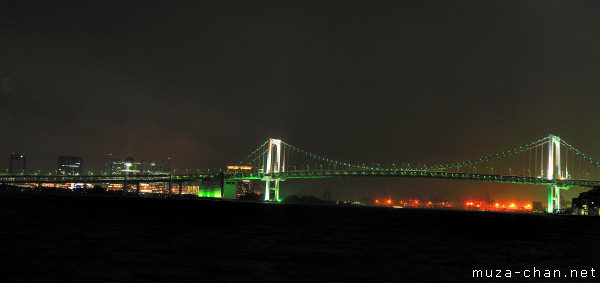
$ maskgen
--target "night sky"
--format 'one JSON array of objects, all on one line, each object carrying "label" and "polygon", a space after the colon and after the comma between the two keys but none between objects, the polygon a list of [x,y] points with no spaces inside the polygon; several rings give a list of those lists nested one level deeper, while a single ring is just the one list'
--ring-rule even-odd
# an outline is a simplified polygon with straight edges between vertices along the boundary
[{"label": "night sky", "polygon": [[[5,156],[0,169],[8,167],[10,152],[27,152],[28,170],[55,171],[58,154],[84,157],[84,170],[102,170],[107,153],[142,160],[162,160],[172,156],[176,168],[219,168],[236,163],[270,137],[278,138],[303,149],[338,160],[360,163],[446,163],[470,160],[518,146],[554,133],[598,160],[600,93],[600,1],[130,1],[18,1],[0,2],[0,154]],[[368,179],[337,179],[324,181],[290,182],[282,185],[282,194],[320,194],[325,189],[331,189],[334,199],[366,195],[399,197],[440,195],[454,201],[457,195],[470,193],[483,198],[483,190],[489,189],[494,199],[544,200],[546,188],[451,181]]]}]

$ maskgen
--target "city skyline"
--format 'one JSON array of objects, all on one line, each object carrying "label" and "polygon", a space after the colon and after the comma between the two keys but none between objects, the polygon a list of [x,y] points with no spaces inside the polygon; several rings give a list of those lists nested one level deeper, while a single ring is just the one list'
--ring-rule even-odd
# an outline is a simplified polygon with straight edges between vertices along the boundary
[{"label": "city skyline", "polygon": [[[83,156],[93,172],[101,170],[105,155],[111,152],[145,161],[162,156],[173,157],[178,168],[222,168],[237,162],[271,136],[331,158],[356,163],[448,163],[473,159],[556,133],[593,157],[600,158],[595,113],[599,108],[600,58],[594,47],[599,45],[597,4],[559,1],[508,3],[500,1],[467,2],[463,5],[450,5],[441,0],[426,3],[345,1],[286,3],[272,2],[232,4],[220,1],[196,3],[90,2],[8,1],[0,4],[1,34],[5,43],[0,48],[0,116],[3,132],[11,134],[0,143],[5,152],[27,152],[29,168],[55,168],[57,155]],[[336,187],[331,194],[360,195],[368,189],[376,194],[423,195],[449,195],[489,190],[496,195],[507,193],[543,201],[543,189],[499,185],[405,180],[362,180],[351,183],[327,181],[284,185],[285,190],[319,196],[326,187]]]},{"label": "city skyline", "polygon": [[[274,199],[279,199],[279,187],[278,182],[287,180],[291,182],[295,179],[320,179],[324,176],[355,179],[359,178],[392,176],[404,178],[453,179],[458,181],[481,182],[528,185],[539,190],[546,187],[551,183],[554,188],[550,194],[554,203],[569,202],[570,196],[579,192],[572,188],[583,189],[597,185],[599,173],[600,164],[558,136],[550,136],[488,157],[451,164],[426,165],[422,164],[386,164],[349,164],[310,153],[281,141],[272,139],[255,150],[238,164],[245,166],[229,166],[225,169],[187,169],[177,172],[177,168],[173,169],[170,157],[165,161],[135,161],[132,157],[122,158],[109,154],[106,158],[105,169],[98,172],[89,171],[82,173],[82,157],[58,156],[58,168],[53,175],[87,176],[92,183],[100,181],[93,176],[138,175],[158,175],[181,174],[172,177],[196,180],[194,175],[203,176],[210,175],[217,178],[222,170],[225,175],[219,196],[228,199],[236,196],[226,193],[232,190],[226,185],[233,181],[267,180],[271,178],[274,182]],[[347,200],[354,201],[367,198],[384,198],[390,204],[401,199],[407,200],[416,199],[424,202],[442,199],[453,200],[446,195],[431,195],[423,197],[429,190],[421,192],[417,195],[406,196],[398,198],[398,194],[373,195],[373,185],[365,185],[362,195],[338,200]],[[51,177],[53,173],[32,172],[24,171],[26,160],[25,153],[11,153],[10,168],[19,168],[17,175],[28,174],[32,175],[29,182],[40,184],[37,176],[44,178]],[[469,191],[467,195],[458,193],[456,197],[460,204],[466,199],[473,201],[482,199],[480,194]],[[518,202],[535,203],[535,199],[523,198],[522,192],[517,196],[510,199],[498,199],[510,203],[515,207]],[[197,193],[201,196],[214,189],[212,184]],[[490,203],[489,191],[485,190],[486,203]],[[75,183],[86,183],[85,179],[75,178]],[[294,194],[288,192],[283,194],[283,198]],[[263,195],[265,189],[263,185],[258,185],[264,188],[258,193]],[[279,145],[272,148],[273,152],[267,149],[272,145]],[[46,183],[56,183],[51,179],[47,179]],[[46,184],[52,188],[55,184]],[[266,171],[265,179],[261,176]],[[339,185],[344,182],[336,181]],[[559,192],[564,191],[565,195]]]}]

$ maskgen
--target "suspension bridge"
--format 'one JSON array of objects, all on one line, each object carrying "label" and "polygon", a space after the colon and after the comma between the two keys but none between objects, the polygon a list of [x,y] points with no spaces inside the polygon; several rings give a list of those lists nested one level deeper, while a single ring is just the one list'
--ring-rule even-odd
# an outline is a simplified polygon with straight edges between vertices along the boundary
[{"label": "suspension bridge", "polygon": [[311,153],[277,139],[270,139],[256,149],[238,164],[252,170],[229,171],[226,177],[229,182],[224,184],[224,197],[231,189],[232,181],[253,179],[265,181],[265,201],[270,200],[272,189],[275,201],[279,199],[279,182],[290,179],[346,177],[404,177],[466,180],[503,183],[525,184],[546,186],[548,191],[548,213],[560,209],[560,191],[575,187],[591,187],[600,186],[600,163],[595,161],[556,135],[550,135],[536,141],[495,154],[463,162],[410,168],[410,165],[393,165],[387,168],[337,161],[318,154]]},{"label": "suspension bridge", "polygon": [[385,168],[339,161],[309,152],[278,139],[269,139],[254,150],[243,160],[226,171],[210,174],[150,175],[93,175],[83,176],[41,175],[0,175],[0,183],[24,184],[52,182],[77,183],[121,183],[125,188],[129,184],[137,185],[138,191],[141,183],[152,183],[161,182],[167,184],[170,194],[174,184],[178,184],[181,192],[182,184],[188,182],[202,182],[207,187],[219,187],[219,193],[214,195],[227,199],[236,199],[237,181],[244,180],[259,180],[265,183],[264,201],[279,201],[280,182],[290,179],[305,179],[347,177],[396,177],[429,178],[537,185],[544,186],[548,189],[548,213],[560,209],[560,191],[575,187],[582,188],[600,186],[600,163],[594,160],[556,135],[550,135],[535,141],[495,154],[463,162],[427,166],[423,165],[415,168],[407,164],[393,164]]}]

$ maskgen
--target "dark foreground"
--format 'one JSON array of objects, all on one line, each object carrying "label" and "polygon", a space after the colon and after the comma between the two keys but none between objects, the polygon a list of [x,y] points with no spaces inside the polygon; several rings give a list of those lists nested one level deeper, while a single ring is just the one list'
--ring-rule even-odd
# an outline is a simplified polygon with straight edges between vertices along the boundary
[{"label": "dark foreground", "polygon": [[[538,279],[518,277],[510,278],[472,279],[472,269],[506,269],[521,270],[535,267],[539,269],[600,269],[600,218],[452,211],[396,209],[379,208],[289,205],[189,200],[35,194],[31,193],[0,193],[0,227],[1,243],[0,282],[103,282],[144,281],[181,282],[248,281],[265,282],[288,281],[321,282],[440,282],[444,281],[499,282],[556,282],[561,280],[545,278]],[[561,279],[570,282],[598,282],[600,274],[597,270],[595,278]]]}]

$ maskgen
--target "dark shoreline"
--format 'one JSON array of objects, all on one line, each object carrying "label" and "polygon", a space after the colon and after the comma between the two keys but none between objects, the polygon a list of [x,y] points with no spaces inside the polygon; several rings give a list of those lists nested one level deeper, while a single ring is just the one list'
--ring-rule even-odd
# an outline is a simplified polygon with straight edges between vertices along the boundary
[{"label": "dark shoreline", "polygon": [[[600,262],[600,250],[595,236],[600,232],[599,217],[576,218],[550,217],[542,214],[490,213],[458,210],[414,209],[396,209],[385,207],[334,206],[207,200],[98,196],[84,195],[1,192],[0,200],[0,232],[3,263],[0,267],[1,282],[104,282],[145,280],[150,281],[222,281],[287,282],[291,281],[322,282],[365,282],[382,281],[403,282],[446,281],[463,282],[469,280],[472,269],[543,268],[589,268],[591,263]],[[561,249],[548,249],[558,245]]]},{"label": "dark shoreline", "polygon": [[402,208],[397,208],[385,206],[349,205],[338,205],[334,203],[293,203],[271,202],[244,200],[230,200],[218,198],[200,197],[179,197],[178,195],[166,196],[153,196],[149,195],[143,196],[139,196],[132,194],[127,195],[117,194],[106,194],[80,193],[69,191],[12,191],[0,190],[0,194],[17,194],[47,196],[61,196],[84,199],[87,198],[100,198],[119,199],[123,200],[128,199],[153,200],[176,201],[226,203],[254,204],[261,205],[287,206],[330,207],[336,207],[350,209],[375,209],[401,211],[421,211],[444,212],[463,212],[485,214],[502,214],[533,215],[537,216],[541,215],[558,216],[578,216],[576,215],[564,215],[541,213],[513,212],[499,211],[483,211],[469,210],[457,208],[414,208],[410,207]]}]

